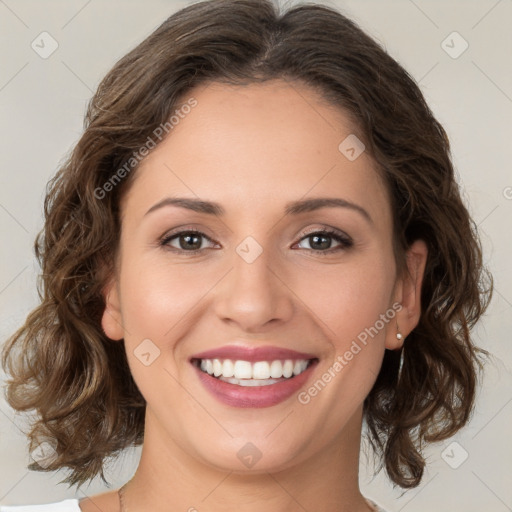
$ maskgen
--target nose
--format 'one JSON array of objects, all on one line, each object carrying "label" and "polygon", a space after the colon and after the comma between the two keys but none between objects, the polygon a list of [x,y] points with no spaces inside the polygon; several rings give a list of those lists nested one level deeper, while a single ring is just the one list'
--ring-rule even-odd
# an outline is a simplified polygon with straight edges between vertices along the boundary
[{"label": "nose", "polygon": [[269,251],[264,250],[253,262],[235,253],[232,259],[232,269],[216,288],[216,296],[214,302],[216,315],[225,323],[236,324],[238,328],[246,332],[259,332],[272,325],[286,322],[290,319],[294,312],[293,292],[286,282],[286,275],[277,266],[273,265],[267,255]]}]

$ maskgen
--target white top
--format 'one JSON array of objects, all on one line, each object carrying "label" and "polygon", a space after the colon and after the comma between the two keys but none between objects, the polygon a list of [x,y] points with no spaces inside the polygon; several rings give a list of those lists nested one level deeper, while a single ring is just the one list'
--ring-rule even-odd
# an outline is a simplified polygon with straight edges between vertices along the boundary
[{"label": "white top", "polygon": [[38,505],[16,506],[0,506],[0,512],[81,512],[78,499],[66,499],[66,500],[56,503]]},{"label": "white top", "polygon": [[[56,503],[38,505],[18,506],[0,506],[0,512],[81,512],[78,499],[69,499]],[[367,499],[370,504],[375,507],[375,512],[387,512],[371,500]]]}]

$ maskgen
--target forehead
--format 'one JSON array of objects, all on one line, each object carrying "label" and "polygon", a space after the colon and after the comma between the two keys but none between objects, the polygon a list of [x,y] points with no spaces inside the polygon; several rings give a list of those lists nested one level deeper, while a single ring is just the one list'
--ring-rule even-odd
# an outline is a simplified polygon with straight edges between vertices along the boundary
[{"label": "forehead", "polygon": [[126,199],[138,198],[147,204],[158,201],[164,195],[186,195],[229,205],[239,210],[245,209],[282,208],[283,203],[305,197],[336,196],[364,204],[374,218],[386,216],[387,196],[384,185],[369,156],[364,152],[354,160],[350,160],[340,149],[340,144],[349,137],[354,137],[356,129],[342,110],[328,103],[312,89],[300,83],[275,80],[266,83],[235,86],[216,82],[197,87],[183,97],[183,103],[193,97],[197,103],[186,115],[182,114],[167,137],[142,162],[136,172],[135,182]]}]

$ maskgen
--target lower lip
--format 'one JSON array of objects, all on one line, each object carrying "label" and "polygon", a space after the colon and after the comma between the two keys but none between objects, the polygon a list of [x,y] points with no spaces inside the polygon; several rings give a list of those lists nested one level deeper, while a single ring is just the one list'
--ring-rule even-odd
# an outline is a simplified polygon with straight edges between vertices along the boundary
[{"label": "lower lip", "polygon": [[207,390],[213,394],[217,399],[225,404],[235,407],[246,408],[258,408],[269,407],[281,403],[290,397],[300,389],[306,382],[311,375],[318,361],[314,360],[304,372],[292,378],[270,385],[263,386],[245,387],[225,382],[204,372],[194,365],[200,380]]}]

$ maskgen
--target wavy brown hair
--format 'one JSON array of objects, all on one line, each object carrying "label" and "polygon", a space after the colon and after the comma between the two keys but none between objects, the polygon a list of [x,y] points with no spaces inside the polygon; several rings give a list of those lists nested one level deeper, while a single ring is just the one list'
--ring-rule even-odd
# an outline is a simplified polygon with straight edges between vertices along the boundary
[{"label": "wavy brown hair", "polygon": [[17,411],[36,411],[28,434],[31,450],[46,440],[55,447],[56,459],[44,468],[32,463],[31,470],[72,470],[64,482],[81,484],[100,474],[104,480],[104,461],[129,446],[143,443],[145,403],[129,371],[123,344],[110,342],[101,328],[101,316],[105,305],[102,291],[113,268],[120,235],[119,204],[137,169],[103,193],[106,184],[174,113],[194,86],[215,81],[238,85],[278,79],[305,84],[351,119],[390,192],[393,213],[395,250],[398,268],[402,270],[406,248],[416,239],[425,239],[429,249],[421,295],[421,319],[403,345],[403,366],[399,377],[400,352],[386,351],[377,381],[363,404],[369,439],[393,483],[405,488],[418,486],[424,470],[423,443],[447,439],[468,422],[474,406],[475,390],[485,351],[473,345],[469,331],[484,312],[492,295],[492,278],[482,263],[482,250],[475,225],[461,199],[452,164],[448,136],[427,105],[417,83],[384,49],[348,18],[330,7],[306,2],[284,11],[270,0],[210,0],[193,4],[174,14],[118,62],[102,80],[88,107],[82,136],[48,187],[45,203],[45,225],[35,242],[35,252],[43,270],[38,285],[41,303],[28,317],[25,324],[7,341],[1,360],[9,376],[6,392],[8,402]]}]

